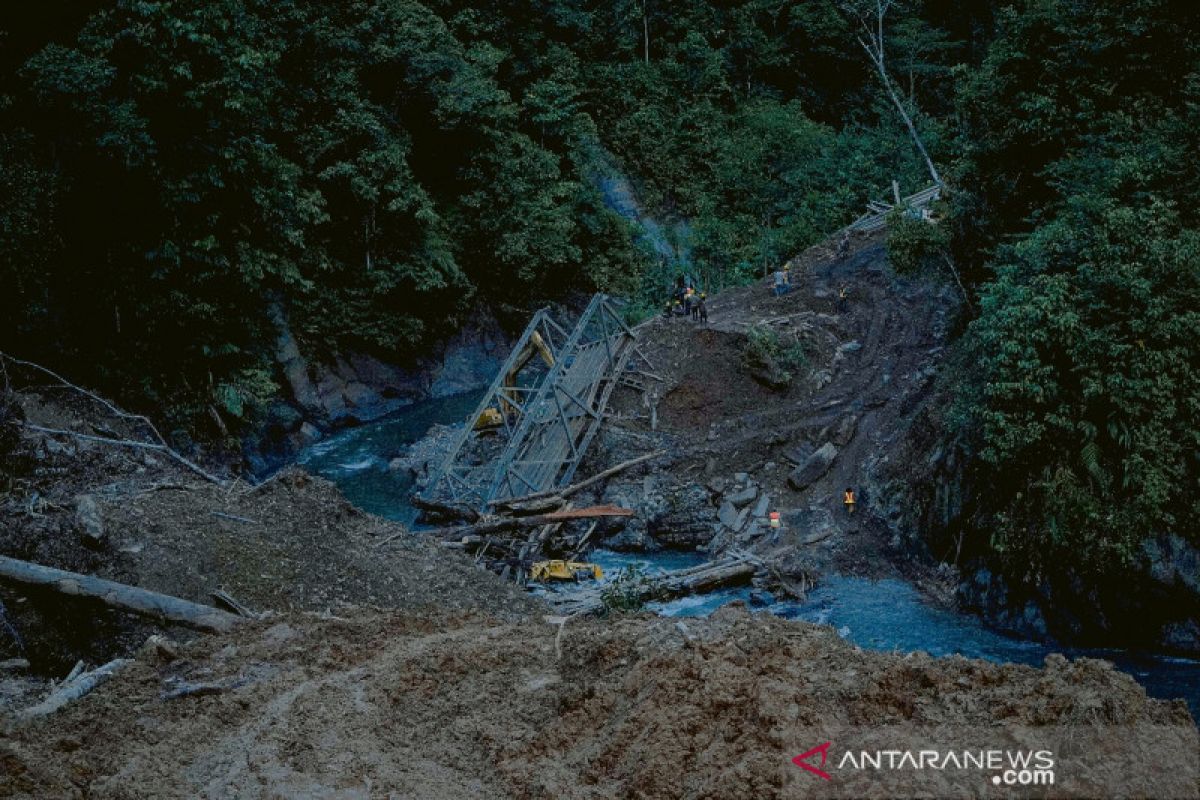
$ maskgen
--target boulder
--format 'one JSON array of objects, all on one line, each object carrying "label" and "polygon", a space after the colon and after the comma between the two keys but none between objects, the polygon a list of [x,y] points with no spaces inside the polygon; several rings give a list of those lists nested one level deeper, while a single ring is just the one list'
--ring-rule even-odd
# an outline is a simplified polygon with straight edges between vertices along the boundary
[{"label": "boulder", "polygon": [[698,484],[692,483],[668,489],[659,495],[662,512],[646,515],[647,532],[663,547],[682,549],[695,549],[709,543],[713,537],[716,519],[706,488]]},{"label": "boulder", "polygon": [[787,529],[796,533],[804,540],[820,541],[826,539],[836,531],[836,525],[832,514],[827,508],[818,508],[799,509],[788,512],[784,515],[783,522]]},{"label": "boulder", "polygon": [[1169,623],[1163,628],[1161,640],[1164,646],[1176,650],[1193,653],[1200,652],[1200,624],[1194,618],[1182,621]]},{"label": "boulder", "polygon": [[751,485],[730,494],[725,497],[726,501],[733,504],[733,506],[740,509],[755,500],[758,495],[758,487]]},{"label": "boulder", "polygon": [[753,508],[752,515],[756,518],[761,518],[766,517],[769,509],[770,501],[770,496],[762,492]]},{"label": "boulder", "polygon": [[718,520],[728,528],[734,528],[735,526],[738,514],[737,510],[732,503],[727,500],[720,506],[718,513]]},{"label": "boulder", "polygon": [[1200,594],[1200,551],[1177,534],[1163,534],[1144,540],[1142,544],[1143,553],[1147,560],[1150,574],[1154,580],[1168,587],[1180,585],[1194,595]]},{"label": "boulder", "polygon": [[320,440],[322,437],[321,431],[314,425],[310,422],[305,421],[300,427],[297,435],[302,446],[306,446]]},{"label": "boulder", "polygon": [[827,442],[811,455],[789,475],[788,482],[795,490],[802,490],[807,488],[826,474],[830,468],[838,453],[837,447],[831,442]]},{"label": "boulder", "polygon": [[834,427],[831,438],[834,444],[839,447],[843,447],[849,443],[856,434],[858,421],[857,416],[851,414],[842,417]]},{"label": "boulder", "polygon": [[101,545],[104,541],[106,532],[99,506],[94,497],[90,495],[85,494],[77,497],[75,519],[86,544],[93,546]]}]

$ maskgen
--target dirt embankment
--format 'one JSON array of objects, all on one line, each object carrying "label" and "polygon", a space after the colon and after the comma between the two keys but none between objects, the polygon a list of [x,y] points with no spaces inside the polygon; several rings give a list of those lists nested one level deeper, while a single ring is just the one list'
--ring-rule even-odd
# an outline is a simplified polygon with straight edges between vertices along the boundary
[{"label": "dirt embankment", "polygon": [[[851,730],[891,731],[888,747],[917,750],[931,745],[924,732],[1027,728],[1026,747],[1067,724],[1120,732],[1125,742],[1139,729],[1157,731],[1159,747],[1195,747],[1195,730],[1184,706],[1149,700],[1133,680],[1102,662],[1050,659],[1044,669],[861,651],[826,629],[729,609],[707,620],[674,621],[644,616],[605,621],[572,620],[562,628],[536,620],[513,624],[471,614],[358,613],[343,621],[294,615],[188,645],[173,662],[142,657],[117,678],[55,717],[11,730],[0,746],[0,794],[36,797],[281,797],[750,798],[896,795],[886,776],[835,769],[828,784],[792,764],[790,758],[833,736],[835,755],[848,747]],[[893,777],[924,796],[979,796],[986,790],[989,773],[930,772]],[[1063,759],[1056,788],[1083,797],[1105,791],[1103,764]],[[1186,766],[1155,779],[1167,794],[1194,797],[1196,786]],[[188,682],[220,683],[225,689],[172,699],[169,692]],[[1148,755],[1129,746],[1104,758]]]},{"label": "dirt embankment", "polygon": [[[222,487],[206,481],[161,453],[110,445],[67,435],[47,435],[27,430],[11,490],[0,496],[0,554],[48,566],[91,574],[211,605],[213,590],[222,589],[253,610],[338,612],[345,607],[482,610],[511,620],[543,608],[524,592],[475,567],[465,558],[418,537],[400,536],[381,549],[376,544],[404,528],[353,508],[331,483],[298,470],[285,472],[259,489],[240,483]],[[61,676],[80,658],[99,664],[137,647],[156,627],[137,618],[58,595],[0,587],[0,597],[19,642],[0,625],[0,659],[25,657],[35,672]],[[19,394],[27,423],[92,436],[138,439],[136,425],[112,417],[65,391],[44,390]]]},{"label": "dirt embankment", "polygon": [[[954,290],[933,276],[904,277],[894,274],[887,262],[882,234],[856,240],[847,256],[838,259],[828,244],[812,248],[794,260],[791,293],[776,297],[768,280],[720,294],[710,302],[708,326],[684,319],[657,319],[639,329],[653,370],[663,381],[648,384],[659,397],[654,430],[647,400],[625,388],[615,404],[620,416],[604,437],[596,465],[657,447],[669,451],[649,477],[630,475],[609,485],[610,497],[654,507],[654,493],[678,497],[680,484],[697,488],[687,496],[693,507],[682,513],[671,509],[660,526],[710,531],[705,542],[692,535],[695,544],[719,552],[731,547],[754,552],[809,577],[831,572],[876,576],[902,573],[944,597],[952,578],[911,558],[907,545],[897,535],[896,488],[878,479],[880,465],[914,452],[905,445],[914,419],[931,400],[946,341],[960,305]],[[790,384],[773,386],[747,353],[752,331],[764,331],[781,352],[792,354]],[[841,502],[845,488],[853,488],[858,503],[852,516]],[[769,530],[766,517],[771,510],[782,514],[783,531]],[[888,475],[904,472],[892,463]]]}]

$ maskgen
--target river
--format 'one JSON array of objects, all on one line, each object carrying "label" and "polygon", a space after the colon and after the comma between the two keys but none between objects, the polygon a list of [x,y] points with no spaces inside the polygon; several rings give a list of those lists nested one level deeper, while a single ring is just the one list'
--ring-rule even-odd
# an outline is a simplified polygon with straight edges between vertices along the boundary
[{"label": "river", "polygon": [[[778,600],[746,588],[727,589],[647,606],[658,614],[675,617],[704,616],[732,601],[741,601],[764,612],[834,627],[845,639],[865,648],[888,651],[923,651],[935,656],[959,655],[996,661],[1040,665],[1048,654],[1059,651],[1070,657],[1086,656],[1107,659],[1139,681],[1156,698],[1186,698],[1194,716],[1200,720],[1200,660],[1113,649],[1081,649],[1057,647],[1004,635],[987,627],[976,617],[930,605],[910,583],[896,579],[873,580],[836,575],[825,577],[803,602]],[[412,526],[417,513],[407,501],[413,483],[406,474],[388,470],[389,459],[423,436],[434,423],[457,423],[469,415],[481,396],[475,393],[414,404],[378,422],[342,431],[304,450],[297,461],[306,468],[335,482],[351,502],[366,511]],[[588,557],[603,566],[606,580],[612,580],[622,569],[635,566],[648,574],[699,564],[704,557],[694,553],[630,554],[598,549]]]}]

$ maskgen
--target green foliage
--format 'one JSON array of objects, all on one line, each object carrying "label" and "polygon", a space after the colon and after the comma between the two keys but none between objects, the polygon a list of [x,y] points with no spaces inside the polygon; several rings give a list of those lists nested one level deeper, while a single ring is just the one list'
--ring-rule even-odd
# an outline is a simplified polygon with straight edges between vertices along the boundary
[{"label": "green foliage", "polygon": [[1099,568],[1133,561],[1140,540],[1160,530],[1199,531],[1200,507],[1196,497],[1200,375],[1196,370],[1200,320],[1200,235],[1180,228],[1177,215],[1161,204],[1141,211],[1112,205],[1098,210],[1066,213],[1015,247],[998,267],[998,278],[983,292],[981,317],[972,324],[966,343],[977,375],[966,398],[967,419],[979,432],[980,455],[999,480],[992,545],[1041,571],[1059,559]]},{"label": "green foliage", "polygon": [[[47,361],[202,440],[255,421],[270,393],[279,308],[306,350],[318,358],[352,349],[399,362],[422,353],[484,304],[516,313],[572,291],[598,289],[629,297],[633,316],[655,313],[675,276],[686,269],[709,292],[750,280],[845,222],[894,177],[914,188],[924,182],[922,166],[854,44],[851,26],[833,2],[664,3],[538,0],[532,6],[445,0],[361,0],[335,5],[307,0],[112,0],[0,25],[0,281],[4,334],[25,355]],[[915,104],[946,112],[948,70],[975,17],[912,6],[894,25],[895,50]],[[643,212],[656,217],[681,256],[675,264],[604,203],[598,177],[615,171],[633,181]],[[951,143],[936,115],[916,117],[936,153]]]},{"label": "green foliage", "polygon": [[937,261],[946,253],[949,242],[949,236],[944,228],[903,212],[897,211],[892,213],[887,232],[887,251],[889,260],[893,268],[900,273],[912,273],[935,266]]},{"label": "green foliage", "polygon": [[1138,563],[1145,538],[1169,531],[1200,542],[1198,427],[1200,420],[1200,238],[1196,233],[1200,175],[1194,159],[1200,120],[1200,55],[1193,35],[1200,11],[1160,0],[1122,4],[1026,3],[1000,12],[1000,32],[977,71],[964,72],[960,96],[964,149],[956,197],[954,246],[979,282],[981,307],[965,338],[957,406],[960,430],[974,446],[986,495],[979,498],[975,523],[984,552],[999,554],[1013,576],[1033,582],[1073,572],[1114,575]]},{"label": "green foliage", "polygon": [[809,360],[806,351],[798,339],[785,342],[773,328],[759,324],[750,328],[747,333],[747,340],[743,350],[743,362],[749,371],[772,387],[782,389],[790,385],[797,371],[808,372]]},{"label": "green foliage", "polygon": [[642,610],[647,602],[653,599],[651,594],[652,582],[639,565],[630,565],[623,568],[616,577],[602,588],[601,600],[606,613],[628,613]]}]

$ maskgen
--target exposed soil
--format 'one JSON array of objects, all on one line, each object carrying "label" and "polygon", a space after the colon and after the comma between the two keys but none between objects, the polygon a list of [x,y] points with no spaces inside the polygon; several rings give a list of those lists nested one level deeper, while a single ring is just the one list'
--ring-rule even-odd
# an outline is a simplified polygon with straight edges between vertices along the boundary
[{"label": "exposed soil", "polygon": [[[121,798],[270,797],[762,798],[816,796],[894,796],[896,789],[873,775],[839,774],[827,785],[790,764],[790,758],[837,731],[896,728],[889,746],[918,749],[929,744],[921,732],[985,726],[1032,726],[1032,738],[1065,724],[1098,726],[1129,740],[1139,728],[1158,731],[1155,772],[1179,759],[1179,747],[1195,746],[1195,730],[1184,706],[1149,700],[1136,682],[1102,662],[1051,659],[1044,670],[914,654],[908,657],[858,650],[827,629],[729,609],[709,619],[676,622],[643,616],[607,621],[573,620],[562,629],[542,622],[504,623],[478,615],[361,613],[342,621],[294,615],[232,634],[198,640],[168,664],[144,656],[111,682],[52,718],[12,730],[0,744],[0,793],[12,796]],[[987,775],[919,775],[925,795],[979,796]],[[1056,788],[1081,796],[1101,788],[1102,765],[1071,764]],[[1178,772],[1157,777],[1165,794],[1190,797],[1196,788],[1185,763]],[[174,699],[164,696],[182,681],[227,682],[228,690]]]},{"label": "exposed soil", "polygon": [[[793,260],[792,291],[776,298],[769,279],[721,293],[710,302],[708,326],[685,319],[654,319],[639,329],[654,372],[665,380],[651,388],[659,394],[658,431],[652,431],[643,399],[624,389],[615,406],[621,415],[613,427],[632,438],[615,453],[620,457],[662,446],[669,454],[657,463],[658,474],[694,484],[745,472],[771,496],[771,508],[792,521],[779,536],[735,543],[811,577],[832,572],[877,577],[900,575],[919,582],[937,600],[948,603],[953,577],[911,556],[898,546],[890,519],[896,516],[873,481],[877,466],[900,454],[921,455],[904,447],[913,420],[933,396],[933,382],[941,362],[945,339],[960,306],[955,292],[935,276],[904,278],[893,273],[887,263],[883,234],[856,239],[847,258],[838,259],[827,245],[816,246]],[[746,358],[747,332],[756,325],[769,328],[783,345],[799,344],[808,361],[794,370],[791,384],[779,390],[766,386]],[[829,472],[800,492],[786,481],[791,469],[828,441],[839,449]],[[832,519],[836,533],[813,544],[802,544],[812,532],[805,522],[814,518]],[[841,501],[845,488],[854,488],[858,502],[856,514],[847,515]],[[844,310],[838,310],[838,292],[844,287],[849,295]]]},{"label": "exposed soil", "polygon": [[[405,534],[378,548],[381,539],[406,531],[403,527],[355,509],[330,482],[293,469],[255,490],[242,482],[226,488],[209,483],[161,454],[109,446],[70,437],[35,434],[27,438],[27,455],[34,467],[0,503],[0,554],[41,564],[91,574],[209,604],[211,591],[222,588],[250,609],[333,611],[348,605],[396,608],[481,610],[510,619],[538,611],[543,606],[529,595],[427,540]],[[9,619],[24,640],[23,652],[0,630],[0,659],[22,655],[31,661],[35,671],[61,676],[79,657],[98,664],[139,645],[155,628],[127,615],[98,608],[85,601],[66,601],[59,596],[0,589]],[[128,437],[137,432],[71,397],[57,393],[21,394],[28,421],[42,426],[93,434],[97,428]],[[94,498],[105,532],[100,542],[87,538],[75,513],[81,495]]]}]

